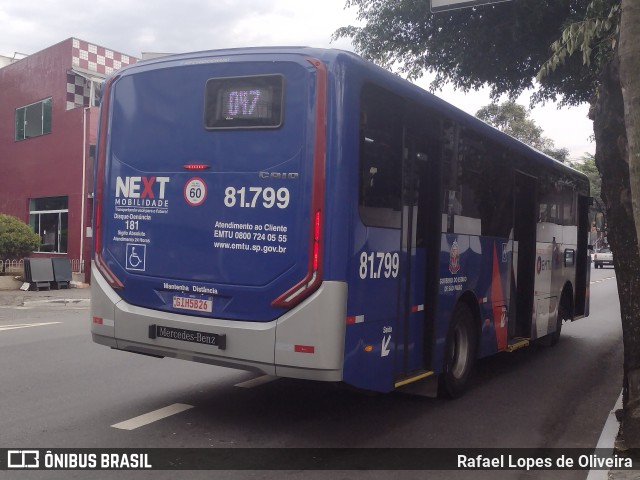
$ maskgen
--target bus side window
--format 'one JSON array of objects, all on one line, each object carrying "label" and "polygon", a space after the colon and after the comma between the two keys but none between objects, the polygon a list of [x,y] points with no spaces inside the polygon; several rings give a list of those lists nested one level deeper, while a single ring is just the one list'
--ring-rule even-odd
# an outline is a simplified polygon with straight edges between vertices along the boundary
[{"label": "bus side window", "polygon": [[451,124],[448,128],[448,141],[446,145],[450,166],[445,168],[445,173],[450,172],[445,181],[449,188],[445,191],[443,229],[451,233],[478,235],[507,238],[512,228],[512,178],[509,173],[511,168],[509,155],[507,151],[474,131]]},{"label": "bus side window", "polygon": [[365,225],[392,228],[401,228],[402,180],[402,99],[378,87],[368,84],[363,87],[361,98],[360,125],[360,161],[359,210],[362,221]]},{"label": "bus side window", "polygon": [[577,208],[577,197],[576,192],[575,185],[571,184],[568,184],[564,186],[562,193],[562,206],[563,210],[562,217],[562,225],[568,226],[577,225],[577,218],[576,214]]},{"label": "bus side window", "polygon": [[540,179],[539,192],[539,223],[548,223],[567,226],[572,225],[576,225],[575,204],[576,199],[575,190],[575,186],[570,178],[565,178],[559,174],[547,174]]}]

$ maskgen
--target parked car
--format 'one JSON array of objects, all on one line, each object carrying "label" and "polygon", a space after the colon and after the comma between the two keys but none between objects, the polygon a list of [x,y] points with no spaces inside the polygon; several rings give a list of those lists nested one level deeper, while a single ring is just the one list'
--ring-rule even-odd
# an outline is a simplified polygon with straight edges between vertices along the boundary
[{"label": "parked car", "polygon": [[613,266],[613,254],[611,250],[607,248],[603,248],[595,252],[593,259],[596,268],[601,268],[605,265],[609,265]]}]

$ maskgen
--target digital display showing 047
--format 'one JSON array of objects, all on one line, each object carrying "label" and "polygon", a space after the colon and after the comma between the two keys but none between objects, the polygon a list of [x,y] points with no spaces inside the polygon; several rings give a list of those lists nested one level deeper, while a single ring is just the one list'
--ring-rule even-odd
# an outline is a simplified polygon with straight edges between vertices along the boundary
[{"label": "digital display showing 047", "polygon": [[270,110],[272,99],[270,90],[254,88],[252,89],[232,89],[224,91],[222,95],[224,116],[228,119],[241,118],[267,118],[271,115]]},{"label": "digital display showing 047", "polygon": [[284,78],[280,75],[265,75],[263,76],[216,78],[207,80],[205,96],[205,125],[207,129],[264,128],[278,128],[282,123],[283,93],[283,86]]}]

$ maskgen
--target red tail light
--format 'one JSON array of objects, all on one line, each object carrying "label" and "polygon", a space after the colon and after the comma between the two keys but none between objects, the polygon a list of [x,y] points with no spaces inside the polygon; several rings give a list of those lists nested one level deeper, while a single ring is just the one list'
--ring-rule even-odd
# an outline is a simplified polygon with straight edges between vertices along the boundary
[{"label": "red tail light", "polygon": [[321,211],[316,212],[315,221],[314,243],[313,250],[313,270],[317,271],[319,267],[320,243],[320,237],[321,215]]},{"label": "red tail light", "polygon": [[210,168],[210,166],[206,164],[186,164],[182,166],[184,167],[183,168],[189,171],[201,171],[206,170]]},{"label": "red tail light", "polygon": [[272,306],[279,307],[291,308],[306,298],[318,288],[322,282],[322,244],[323,222],[322,212],[324,207],[325,184],[326,142],[326,114],[327,92],[327,73],[325,65],[318,59],[307,59],[317,70],[316,97],[315,134],[314,142],[315,145],[313,175],[312,202],[312,223],[310,231],[309,262],[308,272],[302,280],[273,301]]},{"label": "red tail light", "polygon": [[310,251],[310,269],[304,279],[272,302],[272,306],[285,307],[292,307],[307,297],[318,288],[322,281],[321,269],[322,265],[322,250],[321,246],[322,218],[321,211],[316,211],[314,218],[314,222],[312,239]]}]

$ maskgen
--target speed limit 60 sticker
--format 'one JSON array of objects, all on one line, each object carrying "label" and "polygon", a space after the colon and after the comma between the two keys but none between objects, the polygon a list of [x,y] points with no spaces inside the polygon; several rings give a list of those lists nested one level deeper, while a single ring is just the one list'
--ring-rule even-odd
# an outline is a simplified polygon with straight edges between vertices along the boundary
[{"label": "speed limit 60 sticker", "polygon": [[197,206],[201,205],[204,201],[206,197],[207,192],[205,183],[202,179],[197,177],[193,177],[186,182],[184,189],[184,197],[187,203],[192,206]]}]

